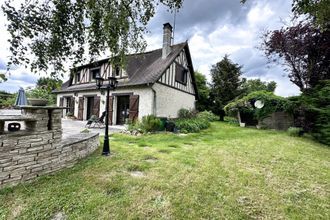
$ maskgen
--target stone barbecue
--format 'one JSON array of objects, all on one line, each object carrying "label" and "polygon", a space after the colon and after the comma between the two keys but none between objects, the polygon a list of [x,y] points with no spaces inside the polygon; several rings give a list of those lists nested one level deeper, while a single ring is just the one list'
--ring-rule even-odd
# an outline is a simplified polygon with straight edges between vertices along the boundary
[{"label": "stone barbecue", "polygon": [[[57,171],[67,167],[71,167],[80,159],[85,157],[94,151],[99,146],[99,139],[98,134],[79,134],[73,135],[66,139],[62,139],[62,130],[61,119],[63,108],[53,107],[26,106],[22,108],[22,115],[0,115],[0,188],[10,185],[15,185],[21,182],[31,180],[39,176]],[[11,132],[5,130],[6,122],[16,122],[23,123],[24,130]]]}]

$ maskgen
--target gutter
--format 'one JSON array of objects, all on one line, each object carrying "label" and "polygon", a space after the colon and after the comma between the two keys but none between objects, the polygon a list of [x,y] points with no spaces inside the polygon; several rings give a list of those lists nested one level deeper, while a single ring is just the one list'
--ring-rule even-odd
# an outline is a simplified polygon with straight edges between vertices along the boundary
[{"label": "gutter", "polygon": [[156,116],[157,116],[157,107],[156,103],[157,105],[156,101],[157,93],[152,86],[154,85],[152,84],[150,85],[149,83],[146,85],[150,86],[151,89],[153,93],[153,115]]}]

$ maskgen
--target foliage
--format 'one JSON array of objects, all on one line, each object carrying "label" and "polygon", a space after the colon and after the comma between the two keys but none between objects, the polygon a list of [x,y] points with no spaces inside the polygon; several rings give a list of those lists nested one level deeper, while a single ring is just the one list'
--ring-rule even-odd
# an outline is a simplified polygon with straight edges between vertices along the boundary
[{"label": "foliage", "polygon": [[206,76],[199,72],[195,72],[195,77],[198,93],[199,96],[197,101],[196,104],[196,109],[199,111],[209,110],[211,104],[210,97],[210,89],[208,85],[207,84]]},{"label": "foliage", "polygon": [[237,118],[235,117],[226,116],[224,119],[224,121],[232,125],[239,125],[239,122]]},{"label": "foliage", "polygon": [[325,80],[327,81],[323,81],[313,89],[307,91],[299,97],[292,98],[292,101],[295,105],[296,112],[295,110],[296,117],[302,117],[302,121],[298,125],[303,127],[304,131],[311,133],[314,138],[320,142],[325,144],[330,145],[330,80]]},{"label": "foliage", "polygon": [[285,67],[291,81],[299,87],[302,92],[317,85],[322,80],[329,79],[330,75],[330,43],[329,45],[330,34],[329,30],[322,31],[318,28],[314,27],[310,22],[300,22],[298,25],[290,27],[283,27],[279,30],[265,32],[262,48],[270,60],[276,62],[281,62]]},{"label": "foliage", "polygon": [[193,133],[200,132],[200,130],[205,129],[206,129],[210,126],[210,122],[207,119],[203,118],[193,118],[187,119],[187,118],[185,119],[181,119],[175,120],[175,124],[177,129],[182,133]]},{"label": "foliage", "polygon": [[[252,113],[257,120],[263,119],[273,112],[282,111],[292,112],[292,106],[289,100],[285,98],[275,95],[271,92],[263,91],[257,91],[249,94],[245,96],[240,99],[231,102],[224,107],[224,109],[228,115],[235,117],[237,116],[237,112],[245,112]],[[261,100],[265,105],[260,109],[254,107],[254,102],[257,100]]]},{"label": "foliage", "polygon": [[197,118],[201,118],[211,122],[219,120],[218,119],[218,117],[210,111],[205,111],[197,113],[197,117],[196,115]]},{"label": "foliage", "polygon": [[150,132],[159,131],[161,125],[161,121],[160,119],[153,115],[142,116],[141,126],[142,130],[147,131],[145,132]]},{"label": "foliage", "polygon": [[240,94],[240,87],[242,83],[240,77],[242,73],[241,70],[242,67],[237,64],[233,63],[226,54],[221,61],[212,66],[211,71],[212,82],[211,83],[211,100],[213,100],[212,112],[218,115],[220,115],[220,119],[223,120],[224,112],[223,107]]},{"label": "foliage", "polygon": [[144,49],[146,45],[143,35],[147,31],[146,26],[151,18],[155,15],[155,9],[158,4],[162,4],[171,10],[178,10],[181,6],[183,0],[123,0],[119,1],[99,0],[78,0],[74,1],[60,0],[42,0],[34,1],[26,0],[17,10],[12,4],[10,0],[8,0],[2,5],[2,9],[8,20],[8,24],[7,29],[10,35],[9,39],[11,55],[9,65],[21,65],[30,66],[32,71],[34,72],[51,70],[53,76],[64,73],[65,68],[64,64],[73,61],[74,65],[84,62],[87,50],[92,60],[105,52],[110,51],[112,55],[111,63],[118,64],[123,64],[124,55],[133,50],[138,51]]},{"label": "foliage", "polygon": [[178,117],[180,118],[174,121],[174,122],[177,129],[182,133],[193,133],[200,132],[200,130],[206,129],[210,126],[210,122],[216,121],[218,118],[216,115],[209,111],[204,111],[193,115],[189,115],[189,117]]},{"label": "foliage", "polygon": [[48,89],[44,88],[35,87],[37,88],[32,88],[27,90],[26,92],[26,96],[29,98],[36,98],[47,99],[48,101],[48,105],[51,105],[56,104],[56,95],[51,93]]},{"label": "foliage", "polygon": [[293,12],[297,15],[305,15],[312,19],[313,23],[319,26],[323,29],[329,29],[330,23],[329,24],[330,6],[330,1],[328,0],[293,0]]},{"label": "foliage", "polygon": [[297,137],[302,135],[303,129],[298,127],[289,127],[287,131],[290,136],[294,136]]},{"label": "foliage", "polygon": [[0,91],[0,107],[10,107],[14,105],[15,104],[16,96],[17,98],[17,93],[13,94],[3,91]]},{"label": "foliage", "polygon": [[[292,6],[292,10],[296,16],[297,17],[301,15],[307,16],[307,18],[311,19],[314,24],[322,28],[323,29],[329,29],[329,25],[330,25],[329,21],[330,7],[330,1],[328,0],[293,0]],[[247,0],[240,0],[240,2],[244,4]]]},{"label": "foliage", "polygon": [[0,83],[3,82],[7,81],[7,78],[5,74],[4,73],[0,73]]},{"label": "foliage", "polygon": [[244,77],[243,80],[241,87],[241,96],[246,95],[252,92],[264,90],[264,91],[273,92],[275,91],[277,85],[275,81],[266,82],[262,81],[259,79],[252,79],[246,80]]},{"label": "foliage", "polygon": [[183,119],[192,118],[196,116],[196,112],[194,110],[184,109],[186,108],[181,108],[180,110],[179,108],[178,114],[178,118]]},{"label": "foliage", "polygon": [[162,128],[161,127],[162,124],[160,119],[153,115],[146,115],[148,116],[143,116],[141,121],[135,121],[129,124],[128,130],[131,131],[136,130],[140,131],[144,133],[149,132],[153,132],[158,131]]},{"label": "foliage", "polygon": [[45,89],[49,91],[50,92],[56,89],[58,89],[62,86],[63,82],[64,81],[55,78],[45,77],[40,77],[37,81],[36,86],[39,88]]}]

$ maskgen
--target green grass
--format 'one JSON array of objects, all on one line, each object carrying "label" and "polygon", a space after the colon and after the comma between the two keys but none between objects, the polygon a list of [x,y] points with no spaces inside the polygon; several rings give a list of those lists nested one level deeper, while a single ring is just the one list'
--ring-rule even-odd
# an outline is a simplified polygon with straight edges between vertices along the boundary
[{"label": "green grass", "polygon": [[304,138],[290,137],[288,133],[235,127],[227,123],[212,123],[211,128],[200,133],[187,135],[159,134],[135,137],[118,134],[111,139],[111,149],[113,154],[110,158],[100,156],[101,149],[74,167],[60,172],[54,175],[45,176],[32,183],[27,183],[0,191],[0,219],[49,219],[60,213],[70,219],[241,219],[330,219],[330,189],[329,185],[330,175],[330,148]]}]

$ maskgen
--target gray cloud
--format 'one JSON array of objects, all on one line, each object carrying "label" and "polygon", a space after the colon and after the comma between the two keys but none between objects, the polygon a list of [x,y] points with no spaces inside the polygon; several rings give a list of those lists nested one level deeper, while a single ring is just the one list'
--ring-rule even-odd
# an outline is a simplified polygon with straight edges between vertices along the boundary
[{"label": "gray cloud", "polygon": [[7,69],[6,64],[0,57],[0,71],[6,70]]},{"label": "gray cloud", "polygon": [[[205,73],[210,80],[209,71],[212,65],[220,61],[225,54],[229,54],[231,59],[235,62],[243,66],[244,77],[251,78],[260,78],[264,80],[274,80],[278,82],[278,94],[283,95],[291,95],[298,92],[297,88],[283,75],[287,75],[281,66],[270,66],[262,51],[256,48],[260,45],[260,36],[266,29],[270,30],[277,29],[283,25],[281,21],[290,17],[291,9],[291,1],[285,0],[270,1],[266,0],[248,0],[246,5],[241,5],[239,0],[185,0],[183,6],[177,14],[176,20],[175,43],[179,43],[188,39],[191,51],[195,69]],[[148,27],[151,32],[150,39],[153,39],[153,44],[160,44],[158,45],[152,45],[152,49],[161,47],[162,33],[162,24],[166,22],[173,24],[174,15],[167,11],[162,7],[158,9],[156,16],[151,21]]]},{"label": "gray cloud", "polygon": [[[206,33],[208,33],[212,31],[215,25],[224,24],[238,24],[244,22],[246,15],[251,7],[253,1],[249,1],[244,5],[240,4],[239,0],[206,0],[185,0],[182,7],[176,15],[176,33],[179,39],[177,40],[181,40],[189,39],[193,34],[194,28],[198,28]],[[174,14],[169,12],[164,6],[160,6],[157,11],[157,15],[153,18],[148,26],[149,30],[153,33],[159,33],[162,27],[160,25],[163,23],[169,22],[173,25]]]}]

